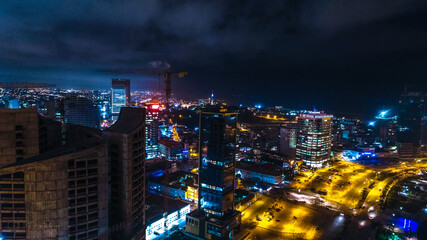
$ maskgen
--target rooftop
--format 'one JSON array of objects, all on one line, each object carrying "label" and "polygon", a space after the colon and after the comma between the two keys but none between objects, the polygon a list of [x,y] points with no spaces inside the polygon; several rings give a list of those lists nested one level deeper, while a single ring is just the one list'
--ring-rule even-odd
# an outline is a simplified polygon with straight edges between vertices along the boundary
[{"label": "rooftop", "polygon": [[333,115],[327,114],[322,111],[308,111],[308,113],[303,113],[299,114],[298,118],[307,119],[318,119],[329,118],[333,118]]},{"label": "rooftop", "polygon": [[186,189],[187,186],[194,186],[194,185],[197,181],[198,176],[196,174],[183,171],[179,171],[171,173],[170,173],[168,177],[168,182],[166,182],[166,179],[164,175],[157,177],[150,176],[148,180],[156,183],[166,185],[164,184],[169,183],[169,186],[176,187],[176,188],[180,187],[182,189]]},{"label": "rooftop", "polygon": [[224,226],[230,223],[240,215],[241,215],[241,212],[236,210],[234,210],[227,215],[220,218],[208,217],[206,217],[205,212],[201,210],[197,209],[188,214],[188,216],[195,218],[199,218],[200,219],[204,218],[208,221],[219,226]]},{"label": "rooftop", "polygon": [[129,107],[122,107],[120,113],[118,120],[116,121],[114,125],[104,131],[110,132],[123,133],[129,133],[131,132],[143,124],[145,124],[145,109],[143,108]]},{"label": "rooftop", "polygon": [[173,148],[174,147],[176,148],[181,147],[181,142],[178,142],[170,140],[158,140],[158,143],[167,147]]},{"label": "rooftop", "polygon": [[101,144],[100,142],[94,139],[89,139],[91,140],[84,141],[59,148],[33,157],[28,158],[18,162],[1,167],[0,169],[5,168],[23,165],[36,162],[45,160],[53,158],[60,156],[78,152],[94,147]]},{"label": "rooftop", "polygon": [[267,175],[275,176],[279,176],[283,174],[282,173],[281,167],[275,164],[259,164],[247,162],[244,163],[240,162],[236,162],[236,168],[248,171],[255,172]]},{"label": "rooftop", "polygon": [[[147,222],[153,222],[162,217],[163,217],[163,213],[167,212],[167,214],[170,214],[183,208],[189,204],[182,201],[162,196],[152,194],[148,194],[146,198],[146,207],[147,205],[146,216]],[[167,209],[164,209],[166,205]]]},{"label": "rooftop", "polygon": [[0,109],[0,113],[33,113],[37,114],[38,112],[36,108],[24,108],[10,109],[6,108],[8,109]]}]

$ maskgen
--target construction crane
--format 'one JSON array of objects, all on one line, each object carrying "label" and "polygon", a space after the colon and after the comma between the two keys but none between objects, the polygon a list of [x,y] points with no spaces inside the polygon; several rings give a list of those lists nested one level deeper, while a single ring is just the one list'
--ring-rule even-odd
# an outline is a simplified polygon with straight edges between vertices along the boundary
[{"label": "construction crane", "polygon": [[156,75],[160,77],[164,77],[165,83],[165,88],[166,104],[166,108],[169,109],[169,102],[171,95],[171,79],[174,75],[180,78],[184,77],[189,74],[186,72],[172,72],[168,70],[101,70],[104,72],[114,73],[123,74],[131,74],[152,75]]}]

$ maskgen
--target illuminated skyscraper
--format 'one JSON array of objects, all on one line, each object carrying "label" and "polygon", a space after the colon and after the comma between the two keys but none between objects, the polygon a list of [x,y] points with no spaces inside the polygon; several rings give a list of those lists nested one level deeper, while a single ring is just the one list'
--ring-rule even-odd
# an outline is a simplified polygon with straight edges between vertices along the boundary
[{"label": "illuminated skyscraper", "polygon": [[199,186],[198,209],[187,215],[187,219],[186,231],[203,238],[210,239],[231,239],[234,233],[239,227],[241,223],[241,213],[234,209],[235,164],[236,143],[237,131],[237,113],[215,112],[200,112],[199,135],[199,150],[200,154],[199,163]]},{"label": "illuminated skyscraper", "polygon": [[111,103],[111,108],[112,120],[115,121],[117,120],[120,113],[120,109],[123,107],[130,106],[130,100],[131,102],[130,93],[130,80],[128,79],[112,79]]},{"label": "illuminated skyscraper", "polygon": [[160,106],[159,101],[157,98],[153,98],[152,102],[150,103],[146,103],[146,158],[149,159],[154,158],[158,156],[158,152],[159,146],[158,141],[159,135],[158,137],[159,127],[159,121],[158,123]]},{"label": "illuminated skyscraper", "polygon": [[320,168],[324,162],[330,159],[331,147],[331,136],[333,116],[317,111],[312,111],[305,114],[300,114],[298,118],[297,140],[296,149],[296,160],[303,160],[306,165],[313,168]]},{"label": "illuminated skyscraper", "polygon": [[421,144],[422,138],[422,121],[424,112],[425,102],[425,95],[420,92],[409,92],[405,91],[401,96],[399,100],[398,112],[398,116],[397,120],[398,124],[397,133],[398,150],[401,157],[415,157]]}]

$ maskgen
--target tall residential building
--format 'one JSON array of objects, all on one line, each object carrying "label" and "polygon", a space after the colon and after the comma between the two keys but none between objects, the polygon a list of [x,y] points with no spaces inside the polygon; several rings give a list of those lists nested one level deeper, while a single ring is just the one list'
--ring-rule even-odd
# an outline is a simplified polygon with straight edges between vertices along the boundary
[{"label": "tall residential building", "polygon": [[100,128],[100,111],[98,107],[94,102],[89,99],[77,96],[73,94],[74,95],[67,96],[64,100],[64,122],[66,123],[84,126],[95,128]]},{"label": "tall residential building", "polygon": [[214,111],[212,112],[201,112],[199,116],[200,121],[199,126],[199,150],[200,154],[199,163],[199,186],[198,209],[187,215],[186,222],[186,231],[190,233],[206,239],[232,239],[235,232],[240,228],[241,220],[241,212],[234,210],[235,165],[237,163],[235,158],[237,146],[237,113],[219,112]]},{"label": "tall residential building", "polygon": [[1,239],[43,239],[47,240],[64,239],[76,240],[81,239],[91,239],[108,240],[108,161],[107,146],[97,141],[83,141],[77,144],[64,147],[5,166],[0,167],[0,200],[1,209],[0,227]]},{"label": "tall residential building", "polygon": [[138,240],[145,239],[145,146],[145,112],[143,108],[123,107],[115,124],[103,131],[103,137],[108,144],[110,149],[110,177],[111,181],[110,192],[109,222],[112,239],[133,239]]},{"label": "tall residential building", "polygon": [[0,167],[6,165],[21,161],[25,159],[39,154],[39,129],[37,109],[0,109]]},{"label": "tall residential building", "polygon": [[397,127],[397,143],[399,155],[404,158],[405,157],[416,157],[420,147],[422,140],[422,122],[424,113],[425,103],[425,95],[420,92],[409,92],[405,91],[401,96],[399,100],[398,110]]},{"label": "tall residential building", "polygon": [[120,109],[123,107],[128,107],[131,105],[130,88],[130,80],[128,79],[112,79],[111,103],[111,108],[112,120],[115,121],[117,120],[120,113]]},{"label": "tall residential building", "polygon": [[154,158],[158,156],[159,146],[158,139],[159,141],[159,120],[160,104],[158,98],[155,97],[150,103],[146,103],[146,135],[145,133],[146,139],[146,159],[149,159]]},{"label": "tall residential building", "polygon": [[331,149],[331,134],[333,122],[333,115],[329,115],[318,111],[311,111],[304,114],[300,114],[298,118],[297,143],[296,144],[296,159],[301,160],[308,166],[312,168],[318,168],[322,167],[322,164],[330,159]]}]

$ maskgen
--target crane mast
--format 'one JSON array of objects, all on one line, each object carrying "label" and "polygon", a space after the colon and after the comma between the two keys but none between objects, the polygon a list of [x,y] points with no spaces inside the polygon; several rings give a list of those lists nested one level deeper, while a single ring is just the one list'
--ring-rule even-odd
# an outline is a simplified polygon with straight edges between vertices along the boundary
[{"label": "crane mast", "polygon": [[116,70],[103,70],[103,72],[115,73],[124,74],[130,74],[151,75],[156,75],[162,77],[164,77],[165,85],[165,93],[166,101],[165,105],[168,110],[169,108],[169,102],[171,97],[171,93],[172,89],[171,88],[172,76],[176,76],[179,78],[185,77],[189,73],[185,72],[174,72],[167,70],[127,70],[120,69]]}]

